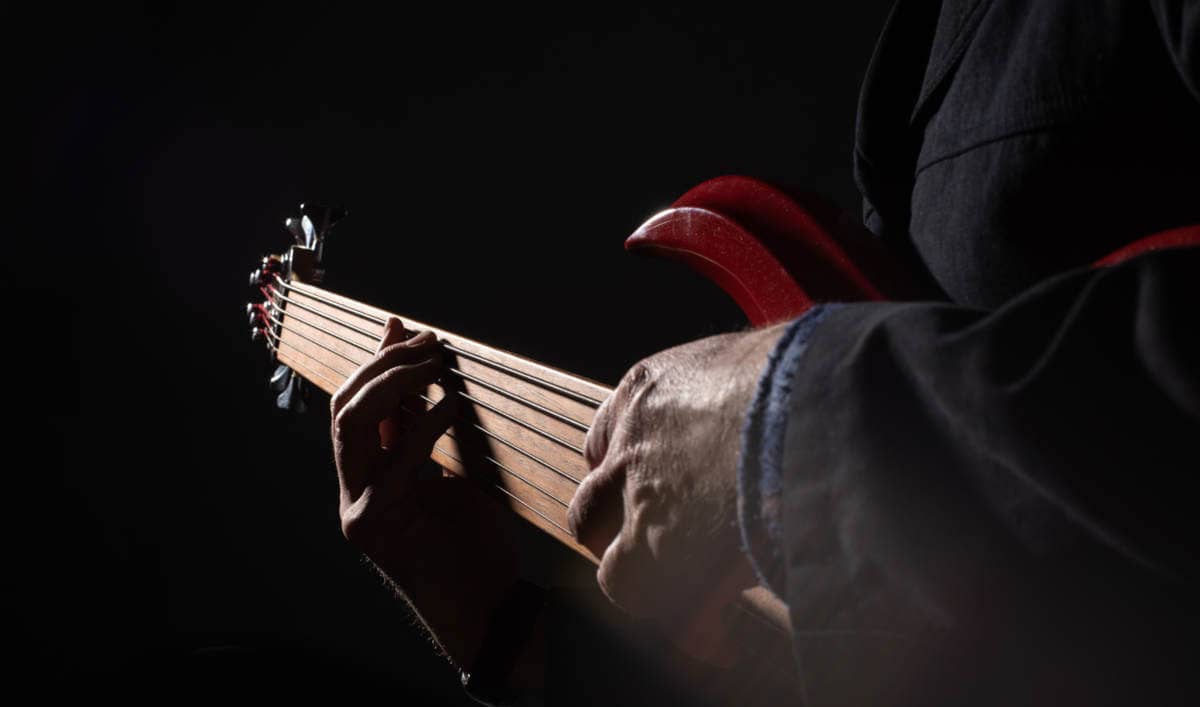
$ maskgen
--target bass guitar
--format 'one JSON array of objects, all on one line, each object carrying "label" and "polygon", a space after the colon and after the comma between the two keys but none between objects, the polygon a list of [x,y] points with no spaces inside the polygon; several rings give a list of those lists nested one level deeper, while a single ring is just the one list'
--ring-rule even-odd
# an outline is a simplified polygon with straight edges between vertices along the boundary
[{"label": "bass guitar", "polygon": [[[624,242],[627,249],[681,260],[723,288],[739,305],[753,326],[760,326],[797,317],[817,302],[921,298],[923,293],[885,254],[874,236],[824,199],[812,194],[793,194],[749,177],[729,176],[710,180],[688,191],[668,209],[652,217]],[[572,536],[565,516],[576,489],[589,471],[583,455],[584,440],[597,408],[611,391],[611,387],[403,316],[407,329],[433,331],[446,349],[450,382],[429,387],[424,397],[428,405],[448,394],[462,397],[458,419],[433,447],[432,460],[449,472],[475,480],[512,511],[591,563],[599,560]],[[280,408],[304,409],[306,385],[332,394],[356,369],[375,355],[389,312],[321,288],[324,236],[345,211],[301,206],[301,214],[284,222],[296,241],[283,255],[265,257],[249,282],[264,298],[246,306],[255,337],[263,341],[280,364],[272,378]],[[728,701],[743,704],[778,701],[780,694],[797,694],[790,650],[790,628],[786,606],[763,588],[752,588],[726,612],[728,634],[737,645],[748,647],[724,668],[743,677]],[[1109,265],[1148,249],[1200,243],[1200,227],[1167,232],[1139,242],[1096,264]],[[756,685],[760,700],[746,691],[746,685]]]}]

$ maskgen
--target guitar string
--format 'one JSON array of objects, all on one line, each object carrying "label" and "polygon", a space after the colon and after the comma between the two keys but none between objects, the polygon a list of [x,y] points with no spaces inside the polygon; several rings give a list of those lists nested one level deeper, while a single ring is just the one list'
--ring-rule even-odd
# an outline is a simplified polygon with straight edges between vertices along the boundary
[{"label": "guitar string", "polygon": [[[470,395],[464,391],[455,390],[458,395],[540,436],[582,455],[585,451],[580,447],[550,432],[533,425]],[[368,348],[315,324],[308,320],[293,313],[289,314],[275,307],[277,311],[333,338],[373,356],[375,352]],[[305,335],[305,338],[359,367],[367,361],[360,361],[310,338]],[[284,323],[268,313],[268,317],[276,324],[282,327]],[[526,402],[513,394],[509,399],[516,398],[516,402]],[[587,427],[583,426],[581,431],[587,432]],[[531,405],[535,410],[539,406]]]},{"label": "guitar string", "polygon": [[[484,453],[483,459],[537,491],[565,509],[569,505],[560,499],[547,489],[529,480],[492,456]],[[275,340],[274,348],[287,347],[295,351],[302,356],[339,374],[344,375],[339,371],[331,367],[299,348],[272,333],[267,335]],[[573,537],[570,531],[514,495],[515,499],[568,534]],[[306,366],[306,373],[316,377],[336,387],[336,382]],[[445,450],[435,445],[436,449],[451,459],[461,464],[462,460],[456,457]],[[504,441],[475,425],[471,426],[499,441]],[[431,404],[436,402],[425,396],[420,395],[424,402]],[[402,406],[401,410],[410,415],[415,416],[414,412]],[[454,435],[448,431],[444,434],[454,441],[458,441]],[[536,456],[525,453],[531,460],[542,462]],[[574,478],[565,474],[561,474],[569,480],[578,483]],[[515,446],[504,442],[515,450],[522,451]],[[512,496],[511,492],[501,488],[507,494]],[[461,420],[471,424],[468,420]]]},{"label": "guitar string", "polygon": [[[482,484],[486,488],[491,488],[499,491],[547,521],[571,538],[575,537],[571,531],[561,525],[548,516],[524,501],[514,494],[509,491],[499,484]],[[445,450],[435,445],[434,449],[447,457],[461,464],[464,463]]]},{"label": "guitar string", "polygon": [[[494,465],[499,469],[507,473],[538,491],[565,509],[568,505],[510,469],[502,463],[488,455],[483,455],[484,459]],[[498,483],[484,483],[483,486],[490,486],[503,492],[561,530],[569,536],[574,537],[572,532],[519,497],[510,492]],[[459,464],[465,466],[462,459],[435,443],[433,449]],[[401,411],[411,417],[415,417],[417,413],[402,406]],[[448,431],[444,435],[457,443],[456,437]],[[400,425],[401,431],[409,429],[406,425]]]},{"label": "guitar string", "polygon": [[[497,434],[466,419],[459,416],[458,421],[471,425],[476,429],[490,438],[510,448],[567,480],[578,485],[582,480],[560,469],[556,466]],[[311,338],[292,327],[288,327],[272,316],[271,321],[277,324],[282,329],[293,333],[321,348],[342,357],[354,363],[354,361],[318,341]],[[270,336],[278,339],[280,344],[286,344],[321,365],[333,371],[344,378],[349,378],[348,374],[337,369],[283,340],[272,332]],[[324,376],[319,376],[333,387],[338,388],[340,384]],[[424,400],[431,404],[437,402],[421,394]]]},{"label": "guitar string", "polygon": [[[462,391],[453,391],[459,396],[473,403],[491,411],[529,430],[559,443],[582,457],[583,450],[517,418],[513,417]],[[268,314],[270,321],[284,330],[291,332],[317,346],[353,364],[357,368],[362,363],[308,336],[296,328],[287,326],[280,320]],[[523,449],[483,428],[479,428],[483,433],[540,463],[556,473],[578,484],[581,480],[574,476],[563,471],[550,463],[540,459]],[[349,375],[322,363],[347,379]],[[331,382],[335,388],[341,385]],[[470,422],[464,419],[463,422]]]},{"label": "guitar string", "polygon": [[[474,361],[540,387],[554,391],[590,406],[599,406],[600,401],[443,342],[444,347]],[[452,373],[582,431],[586,431],[587,426],[509,391],[481,380],[451,367]],[[262,288],[273,309],[283,314],[283,309],[277,304],[276,297],[334,323],[356,332],[377,344],[382,340],[371,333],[320,310],[308,306],[284,295],[273,288]],[[464,420],[474,428],[571,482],[578,484],[580,480],[537,456],[476,424]],[[386,325],[385,321],[377,317],[294,287],[278,278],[274,281],[291,291],[380,325]],[[457,390],[460,395],[570,449],[581,456],[582,449],[523,422]],[[486,461],[564,507],[566,504],[544,488],[530,481],[489,455],[482,455]],[[572,538],[570,531],[498,484],[492,484],[493,488],[507,495]],[[293,327],[286,327],[283,322],[271,317],[275,324],[303,337],[321,348],[347,360],[357,367],[362,363],[302,334]],[[373,356],[373,351],[344,338],[291,313],[287,315]],[[288,345],[306,358],[325,366],[345,377],[343,373],[298,348],[280,340],[279,345]],[[339,385],[314,371],[310,371],[335,387]],[[451,454],[439,447],[439,452],[461,463]],[[432,400],[422,394],[423,401],[432,404]],[[448,430],[447,437],[454,439]]]},{"label": "guitar string", "polygon": [[[451,366],[447,369],[455,375],[479,385],[583,432],[587,432],[589,425],[550,409],[510,391]],[[345,322],[322,311],[278,293],[273,295],[293,306],[315,314],[320,317],[359,334],[376,344],[383,340],[372,333]],[[374,356],[378,350],[366,347],[320,327],[292,312],[287,315]],[[443,340],[443,347],[453,351],[454,347]],[[280,312],[285,311],[272,301],[273,306]],[[356,361],[356,365],[362,364]]]},{"label": "guitar string", "polygon": [[[486,490],[498,491],[555,527],[570,539],[576,539],[572,532],[498,483],[489,483],[476,479],[470,479]],[[772,623],[767,622],[756,612],[748,610],[740,601],[734,603],[741,615],[753,620],[754,625],[761,626],[775,634],[780,634],[780,629]],[[278,339],[278,346],[287,346],[317,363],[322,362],[286,341]],[[490,457],[485,457],[503,471],[511,474],[521,480],[529,483]],[[461,464],[461,460],[435,444],[434,449],[447,457]],[[768,673],[781,674],[782,668],[772,665],[767,668]],[[402,411],[412,416],[418,414],[401,406]],[[528,484],[545,494],[546,492],[533,484]],[[268,337],[275,338],[274,334],[268,329]]]},{"label": "guitar string", "polygon": [[[502,462],[487,454],[481,454],[483,459],[537,491],[564,508],[568,507],[569,503],[560,499],[542,487],[536,484],[510,468]],[[458,439],[451,430],[447,430],[443,435],[458,444]],[[435,448],[461,464],[462,460],[439,447]],[[402,411],[409,415],[414,416],[417,414],[407,408],[401,407]]]},{"label": "guitar string", "polygon": [[[483,482],[478,479],[470,479],[485,488],[499,491],[557,528],[569,537],[574,538],[574,534],[569,530],[537,508],[507,489],[501,484],[497,482]],[[484,455],[484,459],[490,462],[502,471],[509,474],[538,491],[565,509],[567,504],[558,499],[544,489],[531,482],[488,455]],[[463,464],[462,460],[441,447],[435,444],[433,449],[459,464]],[[280,341],[279,345],[291,347],[303,355],[303,351],[297,349],[284,341]],[[329,380],[310,370],[309,373],[328,381]],[[417,414],[402,407],[401,409],[412,415]],[[447,437],[455,438],[447,432]]]},{"label": "guitar string", "polygon": [[[527,374],[518,370],[458,348],[449,343],[443,342],[444,347],[464,357],[494,369],[499,370],[519,379],[556,392],[594,407],[600,405],[601,401],[597,400]],[[569,530],[509,491],[498,483],[481,484],[484,488],[500,492],[531,512],[540,517],[569,537],[574,537]],[[309,292],[292,287],[276,278],[277,282],[291,290],[335,308],[370,321],[379,325],[386,325],[385,321],[364,312],[360,312]],[[540,488],[517,475],[490,457],[485,455],[485,459],[494,464],[503,471],[526,483],[546,495],[552,497],[545,490]],[[325,318],[348,327],[358,329],[324,313],[319,313]],[[435,445],[435,449],[448,458],[461,462],[445,450]],[[307,358],[319,363],[321,361],[304,352],[300,352]],[[372,334],[364,333],[370,340],[379,341]],[[751,614],[756,618],[760,618],[753,612],[748,612],[743,609],[743,613]],[[462,371],[452,371],[457,374],[462,375]],[[402,408],[407,412],[416,415],[407,409]],[[299,352],[298,348],[291,346]],[[269,340],[267,345],[272,345]],[[280,340],[280,344],[286,344]],[[516,402],[522,402],[519,398]],[[532,401],[523,401],[527,403]]]},{"label": "guitar string", "polygon": [[[375,349],[364,346],[321,328],[293,313],[287,314],[373,356],[382,340],[374,334],[359,328],[327,313],[294,300],[269,288],[260,288],[272,307],[281,313],[285,310],[274,301],[276,297],[290,304],[315,314],[328,321],[360,334],[376,345]],[[478,378],[453,367],[448,367],[450,372],[469,381],[477,383],[512,400],[584,432],[590,429],[588,425],[544,407],[517,394]],[[473,355],[458,348],[442,339],[442,348],[471,359]],[[477,357],[472,359],[489,364],[493,362]],[[550,382],[540,381],[546,386],[555,387]],[[495,364],[499,367],[503,372],[503,364]]]},{"label": "guitar string", "polygon": [[[447,343],[446,346],[470,359],[504,372],[538,386],[543,387],[594,407],[598,407],[602,401],[543,379]],[[384,327],[387,321],[365,311],[354,308],[283,280],[277,276],[273,275],[276,285],[288,290],[296,292],[321,303]],[[365,336],[379,340],[375,334],[319,312],[328,318],[332,319]]]},{"label": "guitar string", "polygon": [[[562,387],[491,360],[468,351],[463,350],[443,341],[444,347],[469,359],[494,369],[499,370],[519,379],[554,391],[578,401],[595,407],[600,405],[602,401],[590,397]],[[322,303],[379,325],[386,325],[385,321],[368,313],[356,310],[310,292],[294,287],[289,283],[284,282],[279,278],[275,278],[276,283],[290,290]],[[574,537],[571,532],[497,483],[483,485],[502,493],[545,520],[569,537]],[[495,465],[499,469],[523,482],[551,498],[558,503],[563,503],[542,488],[528,481],[491,457],[485,454],[484,459]],[[376,341],[381,341],[373,335],[327,314],[308,308],[327,319],[362,333],[370,339]],[[297,347],[279,339],[278,346],[287,345],[305,357],[319,364],[323,363]],[[508,445],[533,460],[548,466],[544,461],[510,444]],[[445,450],[435,445],[437,451],[461,464],[462,462]],[[268,340],[267,344],[277,351],[277,346]],[[472,425],[486,434],[488,432],[477,425]],[[559,471],[559,473],[577,482],[574,478]],[[288,299],[279,293],[273,293],[281,298]],[[412,411],[402,408],[407,413],[415,415]],[[274,307],[282,312],[283,310],[272,302]],[[518,398],[517,402],[531,403]],[[448,430],[446,435],[453,439]]]},{"label": "guitar string", "polygon": [[[454,345],[447,342],[443,345],[448,349],[464,357],[532,384],[555,392],[595,408],[601,405],[603,401],[567,388]],[[285,289],[296,292],[326,305],[381,326],[386,326],[386,321],[365,311],[359,310],[321,295],[296,286],[272,274],[276,285]],[[324,316],[364,335],[378,340],[378,336],[325,314]]]}]

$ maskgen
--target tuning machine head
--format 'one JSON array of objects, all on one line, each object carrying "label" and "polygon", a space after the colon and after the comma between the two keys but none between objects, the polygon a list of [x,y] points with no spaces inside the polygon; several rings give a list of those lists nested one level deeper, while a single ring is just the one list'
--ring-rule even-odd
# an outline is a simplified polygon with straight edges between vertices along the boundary
[{"label": "tuning machine head", "polygon": [[298,216],[285,219],[285,227],[292,235],[297,244],[314,252],[318,262],[322,262],[324,242],[336,224],[348,215],[348,210],[343,207],[305,202],[300,204]]},{"label": "tuning machine head", "polygon": [[270,255],[262,258],[258,268],[250,273],[249,285],[254,294],[265,296],[262,302],[248,302],[245,307],[246,317],[251,329],[251,339],[256,342],[261,341],[265,342],[268,348],[273,351],[278,337],[278,332],[273,331],[267,307],[273,294],[273,289],[284,270],[283,260],[280,256]]},{"label": "tuning machine head", "polygon": [[[334,226],[349,213],[345,208],[306,203],[301,204],[297,215],[285,219],[283,224],[295,244],[282,256],[266,256],[250,276],[249,283],[254,292],[265,297],[261,302],[251,302],[246,305],[246,316],[251,328],[253,341],[264,341],[270,351],[278,356],[278,347],[283,341],[286,318],[284,314],[288,292],[295,283],[319,284],[324,274],[322,263],[324,242]],[[270,388],[277,393],[276,404],[281,408],[302,413],[306,408],[307,384],[301,376],[283,364],[277,367],[270,380]]]},{"label": "tuning machine head", "polygon": [[275,280],[283,274],[284,268],[284,260],[281,256],[271,255],[263,257],[259,266],[250,273],[249,282],[249,286],[256,292],[261,288],[274,284]]},{"label": "tuning machine head", "polygon": [[319,284],[323,278],[324,270],[322,265],[324,244],[333,227],[349,213],[345,208],[306,203],[301,203],[298,215],[287,218],[282,222],[295,244],[284,257],[283,262],[285,276],[289,279],[295,278],[311,284]]}]

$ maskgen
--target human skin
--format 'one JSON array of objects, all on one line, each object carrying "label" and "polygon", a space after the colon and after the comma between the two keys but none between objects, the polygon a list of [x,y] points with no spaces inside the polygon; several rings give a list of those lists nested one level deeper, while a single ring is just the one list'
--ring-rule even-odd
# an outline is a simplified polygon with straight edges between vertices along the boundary
[{"label": "human skin", "polygon": [[570,527],[583,544],[601,557],[596,580],[610,600],[634,615],[655,620],[674,633],[689,632],[699,616],[736,598],[737,591],[753,584],[753,573],[741,548],[738,526],[736,474],[742,424],[766,361],[782,333],[782,325],[713,336],[660,352],[634,365],[599,410],[584,446],[591,472],[578,489],[568,511]]},{"label": "human skin", "polygon": [[388,321],[378,353],[351,375],[331,399],[331,434],[339,482],[339,513],[344,536],[376,565],[409,604],[445,655],[458,667],[471,666],[493,609],[516,577],[515,560],[501,509],[467,480],[447,475],[430,477],[418,474],[438,437],[447,429],[453,420],[455,398],[448,398],[427,411],[417,396],[444,372],[440,346],[429,331],[411,336],[395,318]]},{"label": "human skin", "polygon": [[[602,560],[596,573],[599,586],[614,603],[637,616],[654,619],[676,635],[691,631],[714,607],[730,602],[754,577],[738,541],[736,475],[741,426],[760,373],[783,328],[778,326],[705,338],[650,356],[632,367],[598,411],[584,447],[590,471],[567,511],[572,532]],[[449,476],[419,478],[418,472],[436,440],[453,422],[453,398],[425,411],[417,395],[444,372],[439,345],[428,331],[413,336],[395,318],[388,322],[379,352],[347,380],[331,399],[331,431],[339,481],[339,509],[343,534],[378,566],[413,609],[447,657],[458,666],[471,666],[495,606],[516,577],[512,542],[501,509],[466,480]],[[534,674],[540,660],[541,632],[536,632],[518,670]]]}]

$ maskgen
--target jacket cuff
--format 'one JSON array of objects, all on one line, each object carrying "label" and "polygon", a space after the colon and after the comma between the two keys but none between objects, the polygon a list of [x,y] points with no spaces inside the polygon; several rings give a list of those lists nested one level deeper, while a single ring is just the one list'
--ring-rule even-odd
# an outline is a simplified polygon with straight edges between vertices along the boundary
[{"label": "jacket cuff", "polygon": [[743,550],[754,568],[760,582],[779,597],[786,597],[782,544],[781,510],[782,496],[782,461],[789,414],[792,385],[800,360],[815,329],[828,313],[840,307],[836,304],[822,304],[813,307],[789,325],[776,345],[759,380],[754,397],[746,416],[741,437],[741,452],[738,469],[738,516]]}]

